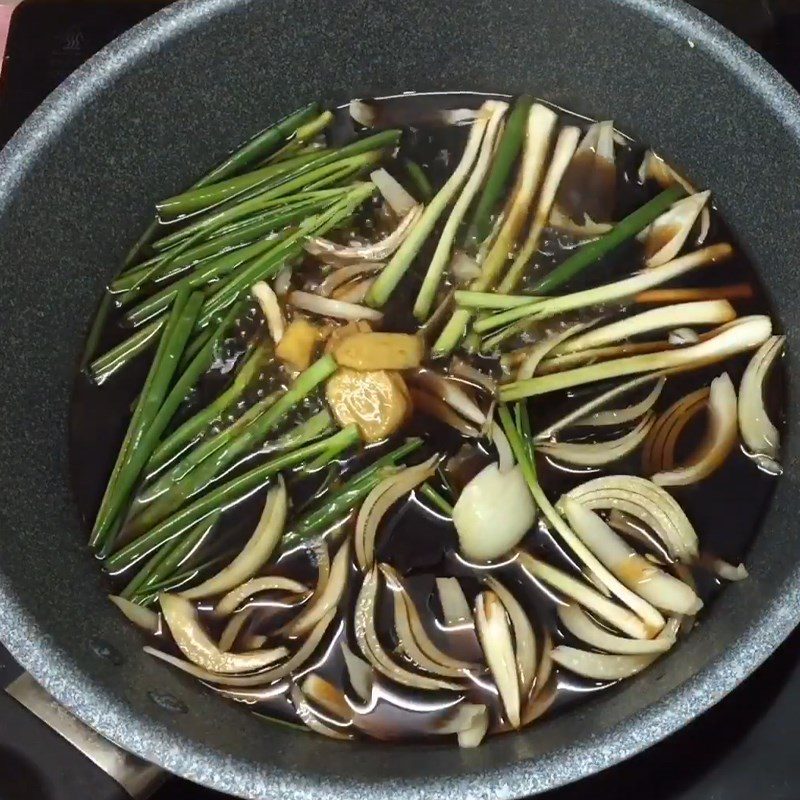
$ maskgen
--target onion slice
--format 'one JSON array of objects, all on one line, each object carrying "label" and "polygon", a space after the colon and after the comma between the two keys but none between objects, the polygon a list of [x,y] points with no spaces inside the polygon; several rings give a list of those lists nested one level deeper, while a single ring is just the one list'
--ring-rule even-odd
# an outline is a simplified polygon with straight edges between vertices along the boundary
[{"label": "onion slice", "polygon": [[519,728],[521,723],[520,692],[511,633],[504,607],[495,593],[491,591],[483,591],[476,600],[475,613],[476,625],[479,637],[489,668],[498,690],[508,721],[515,728]]},{"label": "onion slice", "polygon": [[279,483],[268,492],[261,516],[252,535],[241,551],[230,564],[218,573],[197,586],[183,592],[183,597],[191,600],[227,592],[252,577],[269,559],[283,533],[288,507],[288,496],[283,481],[279,478]]},{"label": "onion slice", "polygon": [[559,442],[539,445],[536,450],[557,460],[571,465],[593,467],[602,466],[621,459],[633,452],[647,437],[653,425],[655,415],[650,413],[641,419],[636,427],[616,439],[602,442],[584,443]]},{"label": "onion slice", "polygon": [[336,289],[357,277],[378,272],[386,265],[382,262],[365,261],[333,270],[319,285],[314,292],[324,297],[329,297]]},{"label": "onion slice", "polygon": [[402,218],[410,212],[417,206],[417,202],[395,178],[383,168],[370,172],[370,179],[375,185],[387,204],[398,217]]},{"label": "onion slice", "polygon": [[525,727],[531,724],[546,713],[552,705],[556,698],[558,693],[557,691],[558,687],[557,680],[553,679],[543,684],[541,690],[534,695],[526,705],[522,714],[522,726]]},{"label": "onion slice", "polygon": [[412,372],[407,372],[405,376],[407,381],[421,387],[431,394],[439,398],[466,419],[478,425],[484,425],[487,421],[487,416],[464,390],[459,382],[425,368],[421,368]]},{"label": "onion slice", "polygon": [[[208,683],[236,687],[264,687],[286,677],[302,666],[315,652],[335,615],[333,610],[319,622],[299,649],[289,658],[274,668],[248,675],[230,675],[214,672],[151,647],[144,647],[145,652],[180,669],[188,674]],[[262,699],[262,695],[270,696],[275,693],[273,688],[262,688],[253,693],[253,698]],[[251,654],[229,654],[223,654],[231,659],[236,655],[253,655]],[[285,648],[276,648],[284,655],[289,652]]]},{"label": "onion slice", "polygon": [[463,678],[465,673],[476,666],[453,658],[439,649],[431,640],[424,628],[418,612],[395,570],[387,564],[380,564],[379,568],[383,574],[386,585],[392,594],[395,628],[400,650],[422,670],[444,678]]},{"label": "onion slice", "polygon": [[159,600],[166,623],[181,652],[193,663],[203,669],[216,673],[230,674],[262,669],[287,655],[287,651],[284,647],[246,653],[232,653],[224,652],[212,641],[199,622],[193,605],[186,599],[177,595],[161,594]]},{"label": "onion slice", "polygon": [[366,261],[370,262],[383,261],[391,256],[399,247],[416,224],[422,213],[422,206],[416,205],[407,212],[393,232],[378,242],[353,246],[339,244],[323,238],[313,238],[305,246],[306,252],[332,264],[351,261]]},{"label": "onion slice", "polygon": [[511,592],[493,576],[486,576],[486,582],[489,587],[497,596],[504,607],[512,625],[514,636],[514,647],[519,685],[520,695],[523,699],[528,696],[535,682],[537,656],[535,635],[527,614]]},{"label": "onion slice", "polygon": [[447,727],[457,734],[459,747],[467,749],[479,746],[488,731],[489,723],[489,712],[486,706],[482,704],[461,703],[457,707],[453,718]]},{"label": "onion slice", "polygon": [[765,342],[748,363],[740,385],[738,418],[740,431],[748,454],[761,469],[771,474],[779,474],[783,471],[777,460],[779,454],[780,438],[777,428],[770,420],[764,404],[764,380],[784,347],[786,336],[773,336]]},{"label": "onion slice", "polygon": [[666,652],[673,644],[673,640],[658,637],[650,640],[631,639],[612,634],[596,622],[576,603],[558,606],[558,616],[561,623],[568,632],[589,646],[614,654],[627,655],[640,655]]},{"label": "onion slice", "polygon": [[566,596],[576,601],[602,619],[630,636],[641,639],[650,639],[651,633],[647,626],[632,612],[609,599],[587,584],[562,571],[532,556],[524,551],[520,551],[519,558],[523,570],[531,577],[539,580]]},{"label": "onion slice", "polygon": [[350,563],[349,559],[350,551],[349,540],[345,540],[334,557],[330,571],[324,584],[306,608],[293,620],[286,627],[282,633],[289,636],[300,636],[305,634],[319,622],[326,614],[337,608],[346,588]]},{"label": "onion slice", "polygon": [[288,578],[279,576],[267,576],[251,579],[232,590],[222,597],[215,607],[215,615],[221,617],[233,614],[242,602],[256,594],[267,591],[284,591],[299,595],[307,595],[309,590],[304,584]]},{"label": "onion slice", "polygon": [[460,627],[466,625],[475,625],[472,613],[458,579],[453,577],[436,577],[436,585],[445,623],[449,627]]},{"label": "onion slice", "polygon": [[550,679],[553,667],[552,655],[553,645],[552,638],[548,630],[544,629],[542,636],[542,642],[541,655],[532,693],[531,698],[534,699],[544,692],[546,687],[551,683]]},{"label": "onion slice", "polygon": [[638,519],[652,530],[665,547],[671,557],[683,562],[689,563],[695,560],[698,554],[698,542],[696,532],[678,503],[665,490],[648,480],[637,476],[619,475],[593,479],[569,491],[568,495],[592,510],[607,510],[616,509]]},{"label": "onion slice", "polygon": [[560,503],[572,528],[581,539],[613,574],[632,590],[658,608],[673,613],[685,615],[695,615],[702,607],[702,602],[691,587],[661,569],[640,555],[632,548],[597,514],[565,494]]},{"label": "onion slice", "polygon": [[281,340],[285,330],[285,325],[282,312],[276,294],[266,281],[260,281],[251,286],[251,293],[258,303],[265,318],[271,338],[276,346]]},{"label": "onion slice", "polygon": [[704,191],[683,198],[675,203],[649,226],[644,233],[646,266],[651,267],[659,266],[676,257],[685,243],[698,218],[705,207],[710,196],[710,191]]},{"label": "onion slice", "polygon": [[495,380],[490,376],[478,370],[466,361],[458,356],[453,356],[450,363],[450,370],[453,376],[471,384],[486,391],[493,396],[496,393],[497,385]]},{"label": "onion slice", "polygon": [[251,617],[254,610],[253,606],[237,612],[231,616],[220,637],[218,646],[221,651],[226,652],[230,651],[235,641],[241,630]]},{"label": "onion slice", "polygon": [[[552,658],[556,663],[572,672],[594,680],[620,680],[633,676],[652,664],[660,654],[623,655],[594,653],[562,645],[553,649]],[[675,642],[680,622],[677,618],[671,618],[659,637],[669,641]]]},{"label": "onion slice", "polygon": [[352,721],[354,717],[354,712],[339,688],[315,673],[311,673],[302,681],[302,692],[327,714],[338,720],[346,722]]},{"label": "onion slice", "polygon": [[351,685],[361,701],[365,703],[369,702],[371,698],[374,684],[374,672],[370,665],[351,650],[345,641],[342,641],[340,645]]},{"label": "onion slice", "polygon": [[732,381],[726,372],[711,382],[707,404],[709,420],[705,438],[686,465],[672,470],[658,472],[652,476],[651,481],[662,486],[672,486],[685,485],[697,482],[711,475],[726,459],[736,443],[738,435],[737,396]]},{"label": "onion slice", "polygon": [[113,595],[109,595],[109,599],[122,613],[128,620],[140,628],[150,633],[154,634],[158,632],[159,628],[159,615],[155,612],[141,605],[132,602],[120,596]]},{"label": "onion slice", "polygon": [[357,563],[362,571],[366,571],[373,566],[375,554],[375,545],[379,524],[392,505],[417,486],[432,476],[440,455],[436,454],[421,464],[407,468],[381,481],[367,496],[362,504],[357,516],[355,534],[355,551]]},{"label": "onion slice", "polygon": [[463,250],[455,250],[450,263],[450,268],[457,284],[465,286],[481,275],[481,268],[477,261],[470,256]]},{"label": "onion slice", "polygon": [[[665,330],[686,325],[714,325],[729,322],[736,318],[736,312],[728,300],[708,300],[670,305],[648,310],[632,316],[627,316],[616,322],[593,330],[559,345],[555,351],[556,354],[565,354],[599,347],[642,334]],[[533,377],[532,372],[525,377]]]},{"label": "onion slice", "polygon": [[304,694],[296,684],[292,684],[290,691],[291,699],[298,716],[306,726],[313,731],[327,737],[342,740],[352,739],[353,735],[342,728],[341,723],[337,726],[331,725],[329,720],[324,720],[309,704]]},{"label": "onion slice", "polygon": [[679,399],[656,420],[642,454],[643,469],[648,475],[674,466],[674,448],[678,438],[684,429],[706,406],[709,394],[709,387],[702,387]]},{"label": "onion slice", "polygon": [[438,397],[427,392],[411,388],[410,395],[415,409],[438,419],[468,437],[475,438],[480,436],[481,431],[463,419],[446,403]]},{"label": "onion slice", "polygon": [[[537,442],[550,439],[559,431],[571,425],[614,425],[638,419],[654,405],[660,395],[666,379],[658,374],[650,374],[638,377],[614,387],[589,401],[539,433],[534,437]],[[656,381],[656,385],[648,396],[641,402],[624,409],[593,413],[597,409],[602,407],[615,398],[651,381]]]},{"label": "onion slice", "polygon": [[289,294],[287,300],[290,305],[305,311],[323,316],[356,321],[358,320],[381,321],[383,317],[382,313],[362,305],[321,297],[315,294],[295,290]]},{"label": "onion slice", "polygon": [[379,581],[377,567],[373,567],[365,576],[356,601],[354,616],[354,634],[359,648],[369,663],[380,673],[402,685],[422,690],[456,690],[460,688],[458,684],[433,677],[418,675],[394,662],[380,643],[375,626],[375,615]]}]

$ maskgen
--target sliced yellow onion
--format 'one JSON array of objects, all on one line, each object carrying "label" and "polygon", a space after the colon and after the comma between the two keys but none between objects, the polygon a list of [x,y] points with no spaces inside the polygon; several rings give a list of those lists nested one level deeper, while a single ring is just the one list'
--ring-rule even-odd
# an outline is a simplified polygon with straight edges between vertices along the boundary
[{"label": "sliced yellow onion", "polygon": [[304,724],[313,731],[327,737],[339,740],[348,740],[353,738],[353,734],[347,731],[346,726],[341,724],[334,725],[328,720],[323,719],[312,707],[301,690],[296,684],[292,684],[290,691],[291,700],[297,714]]},{"label": "sliced yellow onion", "polygon": [[564,341],[581,332],[595,323],[590,321],[589,323],[577,323],[546,337],[532,346],[517,372],[516,380],[532,378],[543,358],[552,351],[557,351]]},{"label": "sliced yellow onion", "polygon": [[132,602],[120,596],[113,595],[109,595],[109,599],[116,606],[129,621],[149,633],[156,634],[159,630],[159,615],[155,612],[141,605]]},{"label": "sliced yellow onion", "polygon": [[633,452],[645,439],[650,431],[655,419],[655,414],[649,413],[643,417],[635,428],[619,437],[608,441],[592,443],[571,443],[559,442],[539,445],[537,450],[558,461],[573,465],[594,467],[608,464],[621,459]]},{"label": "sliced yellow onion", "polygon": [[384,576],[387,588],[392,592],[395,628],[400,649],[416,666],[425,671],[444,678],[462,679],[470,669],[474,669],[476,665],[460,661],[441,651],[431,640],[423,626],[417,610],[403,585],[397,572],[387,564],[381,564],[379,567]]},{"label": "sliced yellow onion", "polygon": [[[290,658],[273,668],[247,675],[235,675],[221,674],[181,659],[151,647],[144,647],[144,651],[157,658],[170,664],[200,680],[213,684],[220,684],[236,688],[245,687],[264,687],[286,677],[301,667],[315,652],[336,614],[332,611],[317,624],[303,644]],[[274,693],[272,687],[257,689],[251,696],[255,699],[265,699]],[[275,648],[283,656],[289,654],[285,647]],[[228,659],[237,656],[248,656],[253,654],[227,654]]]},{"label": "sliced yellow onion", "polygon": [[484,591],[476,599],[475,613],[476,627],[485,658],[499,693],[509,723],[515,728],[520,727],[520,689],[517,676],[516,662],[510,629],[504,606],[493,591]]},{"label": "sliced yellow onion", "polygon": [[710,191],[704,191],[683,198],[675,203],[649,226],[644,234],[646,266],[651,267],[659,266],[676,257],[685,243],[698,218],[705,207],[710,196]]},{"label": "sliced yellow onion", "polygon": [[393,505],[417,486],[433,475],[439,456],[435,454],[422,464],[407,468],[383,480],[369,493],[362,504],[357,516],[355,534],[355,552],[357,562],[362,571],[367,571],[373,566],[375,555],[375,545],[380,522]]},{"label": "sliced yellow onion", "polygon": [[251,286],[251,293],[258,303],[266,320],[270,336],[276,345],[281,341],[285,330],[285,324],[276,293],[272,289],[266,281],[260,281]]},{"label": "sliced yellow onion", "polygon": [[709,387],[702,387],[679,399],[656,420],[642,454],[643,469],[648,475],[672,467],[674,463],[674,449],[679,435],[698,413],[705,409],[709,394]]},{"label": "sliced yellow onion", "polygon": [[351,686],[355,691],[361,701],[365,703],[369,702],[372,696],[372,692],[374,683],[374,671],[370,665],[351,650],[345,641],[342,641],[340,645]]},{"label": "sliced yellow onion", "polygon": [[354,713],[344,694],[339,688],[315,673],[311,673],[304,678],[301,687],[304,695],[315,703],[327,714],[331,715],[335,719],[345,722],[352,721]]},{"label": "sliced yellow onion", "polygon": [[441,375],[429,369],[423,368],[406,373],[407,380],[413,384],[418,385],[431,394],[439,398],[466,419],[479,425],[487,423],[487,416],[464,390],[460,382]]},{"label": "sliced yellow onion", "polygon": [[698,553],[698,542],[696,532],[680,506],[665,490],[648,480],[637,476],[621,475],[597,478],[580,485],[567,494],[591,510],[619,510],[643,522],[663,544],[671,557],[684,562],[694,562]]},{"label": "sliced yellow onion", "polygon": [[452,517],[459,539],[460,550],[468,559],[476,561],[489,561],[499,558],[517,545],[534,524],[537,509],[519,465],[506,472],[501,472],[497,464],[489,464],[465,486],[454,507]]},{"label": "sliced yellow onion", "polygon": [[744,564],[741,563],[735,566],[721,559],[703,554],[700,560],[701,565],[708,568],[719,577],[727,581],[736,582],[744,580],[748,578],[749,574]]},{"label": "sliced yellow onion", "polygon": [[334,298],[339,301],[357,304],[363,302],[371,287],[374,282],[374,278],[369,278],[355,282],[347,286],[342,287],[334,292]]},{"label": "sliced yellow onion", "polygon": [[703,441],[685,465],[672,470],[659,472],[653,475],[651,481],[662,486],[672,486],[685,485],[697,482],[709,476],[719,468],[728,456],[736,443],[738,435],[737,400],[736,391],[728,374],[724,373],[711,382],[707,406],[709,414],[708,427]]},{"label": "sliced yellow onion", "polygon": [[522,712],[522,726],[525,727],[531,724],[545,714],[551,707],[557,696],[557,691],[558,687],[557,680],[552,679],[544,683],[540,691],[535,694],[529,701]]},{"label": "sliced yellow onion", "polygon": [[504,474],[513,469],[515,463],[512,449],[502,428],[498,423],[492,421],[490,429],[490,437],[498,453],[498,467],[501,474]]},{"label": "sliced yellow onion", "polygon": [[659,653],[666,652],[672,645],[672,641],[658,637],[650,640],[631,639],[612,634],[596,622],[577,604],[573,603],[566,605],[559,605],[558,610],[559,620],[567,631],[587,645],[613,654],[636,655]]},{"label": "sliced yellow onion", "polygon": [[188,599],[194,599],[211,596],[227,592],[252,577],[268,561],[283,533],[288,507],[288,496],[283,482],[280,478],[278,484],[268,492],[261,516],[251,537],[233,561],[219,572],[202,583],[183,592],[183,596]]},{"label": "sliced yellow onion", "polygon": [[383,315],[374,309],[362,305],[321,297],[315,294],[295,290],[288,295],[287,302],[294,307],[322,316],[356,321],[358,320],[381,321]]},{"label": "sliced yellow onion", "polygon": [[[651,309],[590,331],[560,344],[555,351],[558,354],[571,353],[598,347],[642,334],[665,330],[685,325],[714,325],[728,322],[736,318],[736,312],[728,300],[708,300],[677,304]],[[526,378],[534,376],[532,371]]]},{"label": "sliced yellow onion", "polygon": [[641,639],[651,639],[651,631],[639,617],[629,610],[608,599],[589,585],[521,550],[519,554],[520,564],[528,575],[543,582],[560,593],[579,603],[599,617],[630,636]]},{"label": "sliced yellow onion", "polygon": [[550,679],[553,668],[552,654],[553,646],[552,638],[548,630],[545,628],[542,633],[542,641],[541,654],[531,697],[531,699],[537,698],[551,682]]},{"label": "sliced yellow onion", "polygon": [[780,441],[779,432],[770,419],[764,403],[764,382],[776,360],[780,355],[785,343],[785,336],[773,336],[765,342],[748,363],[740,385],[738,419],[742,437],[747,453],[761,469],[771,474],[780,474],[782,470],[778,460]]},{"label": "sliced yellow onion", "polygon": [[560,502],[573,529],[605,566],[627,586],[657,608],[677,614],[696,614],[702,607],[702,601],[689,586],[645,559],[632,548],[596,513],[568,496],[564,496]]},{"label": "sliced yellow onion", "polygon": [[458,627],[466,625],[475,625],[472,613],[458,579],[453,577],[444,578],[436,577],[436,584],[445,624],[450,627]]},{"label": "sliced yellow onion", "polygon": [[473,385],[477,388],[483,389],[491,395],[496,393],[497,385],[495,380],[489,375],[478,370],[462,358],[456,355],[451,359],[450,366],[450,370],[453,376]]},{"label": "sliced yellow onion", "polygon": [[590,349],[577,352],[551,356],[541,362],[537,370],[537,376],[548,375],[582,365],[586,366],[610,360],[636,355],[659,353],[676,348],[667,341],[646,341],[644,342],[629,342]]},{"label": "sliced yellow onion", "polygon": [[[571,425],[612,425],[629,422],[637,419],[652,408],[660,395],[666,380],[659,374],[651,374],[638,377],[614,387],[589,401],[535,435],[536,442],[550,439],[559,431]],[[601,412],[594,411],[602,407],[615,398],[652,381],[656,381],[656,385],[644,400],[626,408]]]},{"label": "sliced yellow onion", "polygon": [[239,611],[234,614],[230,618],[220,637],[218,645],[221,652],[227,652],[231,650],[235,641],[241,630],[251,617],[255,609],[251,607]]},{"label": "sliced yellow onion", "polygon": [[466,436],[473,438],[480,436],[480,430],[459,416],[451,407],[438,397],[415,388],[410,388],[410,395],[415,409],[438,419]]},{"label": "sliced yellow onion", "polygon": [[644,638],[649,638],[659,631],[664,623],[663,618],[655,608],[629,589],[615,576],[611,573],[574,532],[538,485],[535,483],[530,486],[544,514],[559,536],[584,567],[588,569],[593,577],[592,582],[599,582],[636,614],[648,632]]},{"label": "sliced yellow onion", "polygon": [[354,634],[359,648],[364,656],[374,669],[397,683],[422,690],[459,690],[459,684],[433,677],[417,674],[396,663],[385,650],[379,640],[375,626],[375,615],[379,580],[377,567],[373,567],[365,576],[357,598],[354,614]]},{"label": "sliced yellow onion", "polygon": [[452,715],[436,727],[435,733],[443,735],[457,734],[459,746],[463,748],[473,748],[479,745],[488,731],[489,719],[489,713],[486,705],[461,702],[456,707]]},{"label": "sliced yellow onion", "polygon": [[309,591],[305,585],[297,581],[282,576],[266,576],[259,578],[254,578],[242,584],[229,592],[220,599],[215,608],[215,615],[222,617],[233,614],[243,601],[259,593],[267,591],[284,591],[299,595],[307,595]]},{"label": "sliced yellow onion", "polygon": [[[554,649],[552,655],[554,662],[572,672],[594,680],[620,680],[633,676],[652,664],[660,654],[623,655],[594,653],[562,645]],[[676,641],[680,621],[676,618],[671,618],[659,637],[672,642]]]},{"label": "sliced yellow onion", "polygon": [[486,582],[490,588],[497,596],[504,607],[512,625],[514,636],[514,646],[520,693],[521,698],[527,698],[536,678],[537,655],[535,634],[527,614],[512,593],[502,584],[492,576],[486,576]]},{"label": "sliced yellow onion", "polygon": [[[654,180],[663,188],[668,188],[676,184],[682,186],[689,195],[696,193],[696,189],[651,149],[645,155],[639,170],[639,178],[642,184],[649,178]],[[700,216],[700,230],[695,242],[698,246],[704,243],[710,229],[710,212],[707,206],[703,206]]]},{"label": "sliced yellow onion", "polygon": [[223,652],[211,639],[199,623],[194,606],[186,599],[177,595],[161,594],[159,599],[165,621],[178,647],[189,661],[210,672],[227,674],[244,672],[261,669],[286,656],[288,651],[282,647],[266,650],[243,653],[235,653]]},{"label": "sliced yellow onion", "polygon": [[406,215],[417,206],[417,202],[394,177],[383,168],[370,172],[370,178],[392,211],[400,218]]},{"label": "sliced yellow onion", "polygon": [[[387,125],[392,124],[396,125],[407,124],[405,116],[400,111],[400,118],[392,114],[391,108],[381,107],[380,103],[372,102],[358,99],[350,101],[349,108],[350,115],[357,123],[366,127],[372,127],[380,123]],[[432,125],[450,125],[454,126],[463,125],[473,121],[481,116],[483,112],[483,106],[479,109],[460,108],[450,109],[437,109],[424,115],[425,122]],[[418,112],[415,116],[415,121],[419,124]]]},{"label": "sliced yellow onion", "polygon": [[360,276],[373,274],[382,270],[385,265],[383,262],[375,262],[365,261],[336,269],[331,272],[319,285],[314,292],[325,297],[330,297],[337,288]]},{"label": "sliced yellow onion", "polygon": [[334,557],[329,576],[327,576],[324,585],[320,586],[308,605],[297,617],[288,624],[284,630],[284,634],[290,636],[302,636],[312,628],[330,611],[337,608],[346,588],[350,563],[350,547],[349,540],[345,540]]}]

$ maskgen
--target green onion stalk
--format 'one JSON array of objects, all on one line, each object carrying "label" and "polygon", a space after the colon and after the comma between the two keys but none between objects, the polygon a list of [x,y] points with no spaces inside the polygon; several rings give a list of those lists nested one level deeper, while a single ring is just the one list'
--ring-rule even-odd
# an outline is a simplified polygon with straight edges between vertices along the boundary
[{"label": "green onion stalk", "polygon": [[150,493],[152,497],[130,523],[129,532],[134,535],[150,528],[184,505],[192,497],[206,490],[212,481],[219,477],[242,458],[254,451],[285,418],[292,409],[306,398],[336,371],[337,366],[332,356],[328,355],[321,358],[298,376],[293,385],[269,408],[244,425],[233,426],[220,437],[220,445],[201,459],[197,456],[202,449],[194,450],[165,476],[169,485],[158,493]]},{"label": "green onion stalk", "polygon": [[332,436],[271,460],[219,486],[180,510],[118,551],[107,560],[106,567],[112,573],[121,572],[218,511],[223,510],[240,501],[262,488],[269,480],[282,471],[299,466],[330,448],[335,442],[340,453],[352,448],[361,441],[356,425],[350,425]]}]

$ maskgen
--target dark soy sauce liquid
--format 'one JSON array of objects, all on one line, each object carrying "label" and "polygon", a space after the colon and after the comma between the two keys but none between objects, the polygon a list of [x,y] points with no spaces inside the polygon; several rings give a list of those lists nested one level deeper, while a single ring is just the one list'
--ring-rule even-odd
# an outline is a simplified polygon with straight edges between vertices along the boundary
[{"label": "dark soy sauce liquid", "polygon": [[[481,578],[487,571],[499,578],[527,609],[539,637],[546,627],[558,642],[581,645],[559,630],[553,600],[514,563],[479,568],[460,559],[453,525],[413,495],[383,518],[377,546],[377,560],[390,563],[401,573],[432,639],[444,650],[467,660],[482,660],[474,630],[446,631],[435,587],[435,577],[458,576],[470,604],[483,587]],[[76,376],[70,429],[73,485],[87,530],[91,525],[150,361],[146,354],[98,388],[83,373]],[[737,564],[744,559],[775,485],[775,478],[760,471],[737,446],[717,473],[693,486],[670,489],[697,530],[701,551]],[[486,98],[483,94],[404,95],[382,100],[377,127],[404,127],[398,162],[389,168],[409,187],[401,160],[410,158],[420,164],[438,191],[461,158],[469,127],[429,124],[431,112],[446,108],[477,108]],[[449,714],[456,694],[443,692],[415,692],[376,675],[377,692],[370,711],[362,717],[362,733],[383,740],[408,740],[427,735]],[[450,428],[417,412],[399,437],[310,476],[296,472],[287,476],[293,515],[300,513],[319,493],[396,445],[406,435],[421,435],[426,444],[412,459],[419,462],[433,452],[453,455],[468,442]],[[185,402],[172,425],[177,426],[226,388],[263,328],[260,312],[254,304],[241,316],[214,364]],[[341,611],[315,654],[301,672],[314,671],[351,694],[339,643],[344,637],[357,653],[352,630],[353,609],[362,578],[353,566]],[[749,283],[754,287],[753,299],[732,301],[739,316],[772,312],[765,293],[742,248],[725,264],[691,272],[679,281],[679,286]],[[646,147],[630,141],[616,147],[616,200],[607,217],[617,221],[661,191],[653,182],[641,183],[637,175]],[[234,555],[252,531],[263,505],[264,489],[225,513],[196,563],[218,554],[222,565]],[[383,331],[416,331],[411,309],[447,212],[386,307]],[[602,469],[564,468],[540,456],[537,464],[544,489],[552,499],[586,480],[606,474],[641,474],[641,447],[631,457]],[[737,387],[750,354],[670,378],[655,408],[659,413],[681,397],[727,370]],[[630,274],[641,261],[641,245],[632,240],[591,268],[561,291],[598,285]],[[532,399],[528,404],[535,433],[607,387],[594,385]],[[236,640],[235,650],[251,635],[273,633],[298,610],[275,598],[259,596],[250,604],[256,609]],[[578,242],[568,234],[547,230],[527,275],[527,286],[568,258]],[[313,587],[318,577],[314,550],[298,549],[282,556],[264,571],[291,576]],[[217,422],[217,429],[228,424],[260,397],[287,384],[288,377],[276,367],[265,368],[242,402]],[[561,673],[552,713],[609,686]],[[486,673],[464,690],[469,700],[490,706],[494,733],[506,729],[495,689]],[[523,545],[557,565],[571,568],[563,550],[539,523]],[[381,590],[377,616],[378,634],[389,653],[396,648],[389,591]],[[272,719],[295,720],[294,712],[285,694],[248,703],[249,708]],[[770,417],[782,428],[784,410],[782,365],[778,365],[768,384]],[[328,133],[329,144],[340,145],[355,138],[358,128],[343,107]],[[131,333],[123,326],[121,313],[109,319],[97,352],[103,352]],[[699,567],[693,571],[699,593],[708,605],[721,586],[711,573]],[[677,463],[690,454],[705,426],[702,413],[682,437]],[[319,278],[319,269],[309,262],[294,268],[293,287],[310,289]],[[462,482],[495,457],[472,442]],[[351,233],[375,236],[380,225],[374,204]],[[714,211],[707,244],[735,239]],[[218,637],[223,626],[208,613],[211,602],[198,606],[211,634]],[[499,362],[493,358],[472,359],[481,370],[499,375]],[[320,397],[307,401],[295,416],[297,420],[322,406]],[[560,110],[563,123],[587,127],[587,119]],[[328,540],[332,556],[337,538],[352,533],[352,519]],[[588,428],[563,430],[560,438],[586,439]],[[158,646],[178,654],[167,632],[157,636]],[[109,578],[115,589],[125,586],[133,571]],[[520,344],[547,333],[546,327],[524,334]],[[638,397],[630,394],[611,404],[624,407]],[[607,429],[600,435],[610,439],[623,431]],[[606,309],[610,316],[626,309],[618,306]]]}]

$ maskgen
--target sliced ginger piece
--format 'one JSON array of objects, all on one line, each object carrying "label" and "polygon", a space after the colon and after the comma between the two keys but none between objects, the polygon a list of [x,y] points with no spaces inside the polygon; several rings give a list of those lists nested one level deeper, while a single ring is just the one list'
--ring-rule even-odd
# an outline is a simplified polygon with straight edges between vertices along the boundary
[{"label": "sliced ginger piece", "polygon": [[275,351],[276,355],[281,361],[298,370],[304,370],[309,367],[314,357],[316,348],[321,336],[321,332],[319,328],[303,318],[297,318],[288,325]]},{"label": "sliced ginger piece", "polygon": [[358,371],[342,367],[327,383],[326,396],[334,416],[342,427],[355,422],[366,442],[378,442],[388,437],[399,429],[409,414],[411,407],[409,393],[402,378],[398,373],[385,370],[369,371]]},{"label": "sliced ginger piece", "polygon": [[338,344],[346,338],[354,335],[358,333],[372,333],[372,328],[369,322],[365,320],[360,320],[356,321],[351,321],[342,326],[335,326],[329,332],[324,349],[326,354],[332,352]]},{"label": "sliced ginger piece", "polygon": [[414,335],[394,333],[371,333],[356,333],[338,341],[333,348],[333,355],[340,366],[358,370],[402,370],[420,366],[424,355],[424,347],[422,339]]}]

